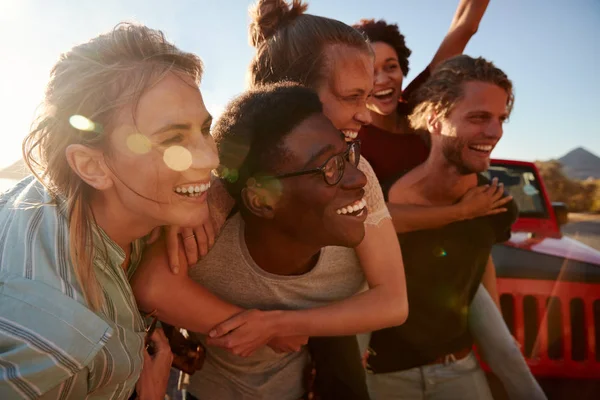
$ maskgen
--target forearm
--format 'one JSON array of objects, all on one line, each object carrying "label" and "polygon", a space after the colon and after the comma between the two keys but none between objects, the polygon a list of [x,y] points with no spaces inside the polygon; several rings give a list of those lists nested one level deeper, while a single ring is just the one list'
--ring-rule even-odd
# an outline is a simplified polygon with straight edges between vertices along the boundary
[{"label": "forearm", "polygon": [[496,305],[499,310],[501,311],[499,296],[497,288],[497,284],[495,267],[491,258],[491,256],[488,260],[484,274],[482,278],[482,284],[485,288]]},{"label": "forearm", "polygon": [[302,335],[307,336],[342,336],[368,332],[402,324],[406,319],[408,312],[408,306],[406,302],[400,301],[400,305],[396,305],[390,300],[398,297],[382,285],[368,290],[345,300],[322,307],[281,313],[278,332],[282,336]]},{"label": "forearm", "polygon": [[289,323],[288,331],[292,333],[296,332],[300,335],[317,336],[340,336],[368,332],[392,326],[400,325],[406,320],[408,313],[408,305],[404,269],[401,251],[391,220],[387,218],[376,225],[365,225],[365,237],[355,250],[367,281],[369,285],[369,289],[344,300],[322,307],[288,313],[282,313]]},{"label": "forearm", "polygon": [[457,29],[463,29],[472,36],[478,30],[479,24],[486,10],[490,0],[461,0],[457,8],[450,27],[449,32],[451,32]]},{"label": "forearm", "polygon": [[482,18],[487,8],[489,0],[461,0],[458,6],[448,32],[440,45],[429,66],[432,70],[443,61],[451,57],[462,54],[468,43],[472,37],[477,31]]},{"label": "forearm", "polygon": [[217,324],[244,310],[222,300],[188,277],[186,266],[179,274],[171,273],[167,264],[166,251],[164,247],[164,242],[160,240],[144,255],[145,259],[131,279],[131,283],[138,306],[144,312],[154,312],[159,319],[169,324],[199,333],[206,333]]},{"label": "forearm", "polygon": [[439,228],[454,222],[466,219],[466,214],[459,204],[454,205],[433,207],[401,204],[389,203],[387,205],[390,213],[396,233],[403,233],[421,230]]}]

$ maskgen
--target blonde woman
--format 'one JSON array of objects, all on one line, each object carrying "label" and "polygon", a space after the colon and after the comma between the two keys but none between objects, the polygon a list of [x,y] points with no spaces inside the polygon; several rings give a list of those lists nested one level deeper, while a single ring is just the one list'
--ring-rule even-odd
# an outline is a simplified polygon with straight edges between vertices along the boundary
[{"label": "blonde woman", "polygon": [[154,349],[152,357],[145,349],[145,325],[137,309],[128,280],[138,264],[142,247],[141,239],[159,225],[199,226],[204,222],[208,214],[205,192],[209,186],[210,172],[219,164],[215,146],[209,132],[211,121],[198,87],[202,72],[202,62],[194,55],[180,51],[167,41],[161,32],[133,24],[121,24],[109,33],[103,34],[64,53],[52,70],[46,91],[43,111],[23,145],[24,157],[34,176],[25,179],[0,197],[0,398],[127,399],[135,389],[141,399],[164,399],[172,356],[164,335],[158,329],[146,340]]}]

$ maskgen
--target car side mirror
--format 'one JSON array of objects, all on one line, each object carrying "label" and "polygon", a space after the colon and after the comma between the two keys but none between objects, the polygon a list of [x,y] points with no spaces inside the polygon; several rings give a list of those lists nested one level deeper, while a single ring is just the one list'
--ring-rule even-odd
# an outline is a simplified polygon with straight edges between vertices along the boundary
[{"label": "car side mirror", "polygon": [[552,207],[554,211],[557,222],[559,226],[559,227],[564,225],[568,223],[569,222],[568,213],[568,208],[566,204],[562,202],[552,202]]}]

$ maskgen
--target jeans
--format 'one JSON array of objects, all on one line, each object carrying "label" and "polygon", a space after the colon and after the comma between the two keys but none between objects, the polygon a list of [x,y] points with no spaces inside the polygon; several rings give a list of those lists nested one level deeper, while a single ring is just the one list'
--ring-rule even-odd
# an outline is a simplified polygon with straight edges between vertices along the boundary
[{"label": "jeans", "polygon": [[477,345],[478,350],[493,372],[501,381],[508,395],[511,400],[545,400],[546,396],[532,374],[521,352],[510,333],[496,305],[485,288],[481,284],[470,306],[468,325],[471,333]]},{"label": "jeans", "polygon": [[[501,382],[511,400],[547,400],[546,396],[532,374],[519,348],[514,341],[496,305],[485,288],[480,285],[470,306],[468,323],[469,329],[477,345],[478,350],[493,372]],[[359,344],[363,353],[367,349],[371,334],[358,335]]]},{"label": "jeans", "polygon": [[493,400],[485,375],[480,366],[475,356],[472,352],[464,358],[459,360],[450,360],[442,364],[427,365],[397,372],[378,374],[367,374],[367,386],[372,400],[452,400]]}]

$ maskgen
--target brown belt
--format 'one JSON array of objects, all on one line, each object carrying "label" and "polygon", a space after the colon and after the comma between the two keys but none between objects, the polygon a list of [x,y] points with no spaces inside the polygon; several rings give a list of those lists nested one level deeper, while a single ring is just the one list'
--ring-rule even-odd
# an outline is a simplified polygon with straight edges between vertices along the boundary
[{"label": "brown belt", "polygon": [[439,357],[432,361],[424,365],[426,365],[445,364],[449,358],[454,358],[454,360],[459,360],[464,358],[468,356],[470,353],[472,349],[470,348],[465,348],[452,353],[449,353]]}]

